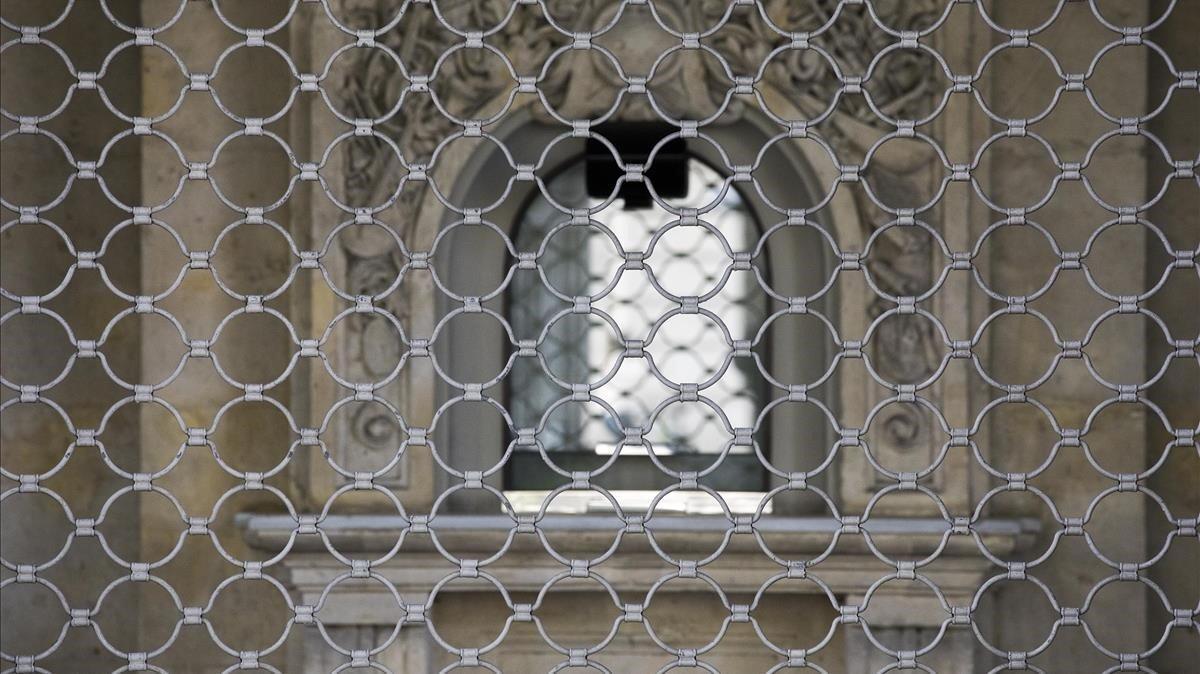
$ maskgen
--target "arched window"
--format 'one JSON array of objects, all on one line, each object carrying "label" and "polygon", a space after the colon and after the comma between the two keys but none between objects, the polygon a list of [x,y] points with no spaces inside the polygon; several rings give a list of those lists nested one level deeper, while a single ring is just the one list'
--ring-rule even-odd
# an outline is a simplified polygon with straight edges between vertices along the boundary
[{"label": "arched window", "polygon": [[[594,207],[603,200],[588,194],[585,160],[571,162],[547,182],[547,194],[535,193],[519,217],[513,241],[519,251],[537,253],[539,272],[516,274],[508,290],[507,316],[518,339],[540,340],[539,358],[517,358],[508,378],[507,406],[518,428],[538,428],[537,438],[552,463],[565,471],[594,470],[607,463],[631,429],[642,429],[645,444],[626,444],[597,483],[623,491],[657,490],[676,481],[651,462],[650,453],[669,470],[700,472],[715,463],[722,452],[729,451],[705,483],[723,491],[752,492],[764,490],[766,473],[750,444],[735,444],[727,426],[752,428],[770,391],[753,358],[731,358],[731,340],[752,340],[766,317],[768,299],[752,270],[731,271],[732,253],[753,250],[762,230],[742,194],[720,174],[694,155],[685,159],[686,187],[678,197],[665,199],[673,207],[700,210],[697,224],[681,222],[679,216],[650,203],[633,205],[621,198],[587,222],[573,224],[564,210]],[[563,482],[534,447],[516,448],[505,485],[511,490],[550,489]],[[571,384],[599,384],[592,392],[608,405],[571,402]],[[674,383],[698,383],[700,400],[668,402],[678,393],[659,377]],[[594,314],[571,313],[573,297],[593,297]],[[678,298],[702,298],[703,313],[680,313]],[[628,264],[620,251],[646,256],[644,270]],[[644,343],[645,360],[629,356],[628,344]]]},{"label": "arched window", "polygon": [[[771,137],[759,125],[743,120],[709,129],[714,144],[692,139],[675,154],[679,170],[665,191],[651,161],[646,177],[673,212],[622,186],[618,198],[584,222],[571,216],[601,203],[610,190],[588,188],[590,151],[583,139],[555,143],[547,158],[540,156],[561,130],[527,121],[504,133],[505,143],[527,163],[545,161],[541,185],[508,182],[513,159],[484,145],[456,182],[463,187],[450,198],[475,194],[483,206],[502,193],[507,195],[486,217],[494,227],[462,224],[446,213],[436,266],[442,283],[460,293],[482,295],[503,287],[503,294],[488,303],[505,321],[462,315],[448,323],[436,346],[439,363],[459,381],[487,381],[510,366],[498,387],[483,392],[496,402],[454,402],[439,419],[434,438],[442,460],[459,470],[479,470],[520,509],[539,509],[547,492],[571,481],[572,472],[591,472],[592,482],[616,494],[623,507],[637,509],[684,472],[702,473],[699,483],[719,491],[733,510],[754,510],[785,473],[816,469],[831,451],[831,424],[817,406],[786,401],[788,385],[823,382],[811,395],[834,407],[837,394],[827,372],[832,356],[830,326],[817,316],[787,315],[790,297],[820,296],[807,307],[836,320],[835,290],[828,290],[832,249],[822,223],[788,225],[785,210],[811,207],[814,181],[803,158],[780,143],[763,152]],[[491,496],[463,492],[451,499],[451,510],[483,514],[495,511]],[[608,504],[596,493],[558,496],[552,509],[588,510]],[[705,511],[716,503],[707,497],[680,503],[673,497],[655,508]],[[809,508],[792,497],[775,497],[769,506],[777,513],[804,513]],[[755,186],[734,181],[725,167],[755,163]],[[572,385],[589,384],[596,402],[574,400]],[[515,354],[516,342],[537,342],[537,357]],[[680,401],[680,383],[697,384],[697,400]],[[634,147],[625,164],[642,162],[650,144]],[[535,268],[519,265],[510,252],[535,255]],[[462,394],[442,384],[438,404]],[[642,444],[631,442],[625,432],[641,430]],[[679,209],[695,209],[696,219],[679,217]]]}]

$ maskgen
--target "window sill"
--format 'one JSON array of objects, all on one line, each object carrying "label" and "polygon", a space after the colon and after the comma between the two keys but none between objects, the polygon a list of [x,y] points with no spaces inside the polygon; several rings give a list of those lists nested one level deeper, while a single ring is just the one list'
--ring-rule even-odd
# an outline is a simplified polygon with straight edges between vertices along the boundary
[{"label": "window sill", "polygon": [[[892,573],[879,559],[879,554],[897,558],[929,557],[943,540],[947,525],[943,520],[930,518],[874,518],[862,528],[870,534],[875,551],[864,543],[865,535],[844,535],[833,545],[838,526],[831,517],[763,517],[756,527],[779,558],[820,561],[811,567],[810,581],[773,583],[784,568],[764,553],[755,535],[730,535],[728,519],[694,516],[655,516],[650,530],[657,545],[682,559],[701,559],[723,546],[720,559],[699,569],[725,592],[752,596],[769,584],[773,591],[790,594],[836,593],[860,601],[867,592],[900,592],[905,599],[904,614],[911,617],[914,600],[923,601],[934,627],[945,619],[939,598],[926,593],[914,598],[910,584],[900,583],[879,591],[879,581]],[[293,536],[297,524],[290,516],[241,514],[237,519],[250,545],[277,551],[293,542],[293,548],[271,572],[293,592],[297,603],[332,605],[320,614],[324,625],[393,624],[397,617],[397,591],[404,602],[428,602],[430,593],[495,592],[493,584],[484,578],[460,578],[460,567],[450,562],[433,544],[431,535],[408,535],[396,555],[370,569],[387,583],[373,581],[347,582],[347,566],[326,551],[322,535]],[[540,593],[564,577],[564,563],[546,554],[541,535],[514,535],[514,521],[504,516],[438,515],[431,529],[441,547],[461,558],[490,560],[478,568],[512,592]],[[1002,559],[1031,546],[1040,527],[1035,519],[991,519],[972,526],[973,536],[949,536],[935,566],[920,572],[930,577],[953,605],[967,605],[986,578],[1003,572],[978,551],[980,542]],[[604,592],[603,586],[637,595],[654,586],[668,592],[695,590],[695,584],[663,581],[678,572],[648,543],[649,535],[623,534],[620,554],[588,567],[605,581],[559,586],[559,590]],[[404,521],[397,515],[360,515],[327,516],[319,529],[338,552],[354,558],[381,558],[395,546]],[[620,529],[613,515],[548,516],[540,519],[539,530],[560,557],[593,559],[612,543]]]},{"label": "window sill", "polygon": [[[645,523],[646,534],[627,532],[616,514],[595,513],[574,515],[547,514],[538,521],[538,530],[548,535],[555,550],[562,554],[586,550],[586,557],[595,557],[598,543],[610,543],[620,534],[622,551],[654,553],[648,537],[675,553],[709,554],[727,538],[726,552],[763,555],[763,543],[776,555],[792,558],[817,556],[831,548],[840,524],[831,517],[762,516],[755,524],[756,535],[733,535],[733,525],[725,516],[655,515]],[[1042,526],[1036,519],[984,519],[971,526],[972,536],[946,535],[950,525],[941,518],[896,517],[873,517],[861,526],[864,534],[840,534],[836,553],[874,555],[867,539],[881,555],[909,557],[930,555],[945,541],[942,556],[981,557],[980,543],[994,555],[1004,558],[1032,546]],[[325,539],[341,553],[362,557],[366,553],[381,554],[393,549],[406,522],[397,514],[329,515],[318,526],[321,535],[294,535],[298,524],[290,516],[241,513],[236,520],[249,546],[276,552],[291,543],[295,551],[326,551]],[[398,553],[438,553],[432,538],[459,555],[478,552],[484,558],[507,546],[510,551],[523,552],[544,550],[539,535],[515,534],[516,522],[504,515],[444,515],[437,515],[429,526],[432,535],[408,533]]]},{"label": "window sill", "polygon": [[[725,513],[719,502],[705,492],[677,491],[668,493],[655,504],[655,499],[661,492],[649,490],[616,490],[610,492],[626,514],[647,513],[653,503],[656,514],[682,514],[702,516],[721,516]],[[616,512],[612,502],[596,491],[568,491],[559,493],[548,505],[546,500],[552,492],[547,490],[504,491],[505,496],[518,514],[537,514],[546,506],[545,513],[578,515]],[[720,495],[732,514],[753,514],[757,512],[765,496],[766,492],[720,491]],[[763,515],[769,515],[773,510],[769,501],[763,508]]]}]

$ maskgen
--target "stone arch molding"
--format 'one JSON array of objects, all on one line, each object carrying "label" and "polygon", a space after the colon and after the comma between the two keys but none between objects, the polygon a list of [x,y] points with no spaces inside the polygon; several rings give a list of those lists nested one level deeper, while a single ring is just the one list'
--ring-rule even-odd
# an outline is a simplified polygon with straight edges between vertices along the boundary
[{"label": "stone arch molding", "polygon": [[[442,112],[448,110],[466,120],[504,112],[486,132],[501,144],[520,137],[532,125],[560,124],[536,96],[511,96],[515,83],[498,56],[464,48],[442,62],[431,88],[437,96],[409,94],[400,110],[374,128],[396,144],[409,162],[423,162],[464,128]],[[813,131],[841,155],[859,157],[888,130],[858,97],[835,94],[844,82],[829,66],[798,53],[774,59],[754,88],[760,102],[776,116],[792,120],[813,119],[825,114],[826,101],[840,99],[837,108]],[[507,57],[518,73],[527,72],[570,41],[538,16],[539,6],[500,0],[442,2],[436,8],[450,25],[469,27],[503,26],[482,41]],[[746,99],[725,100],[732,84],[718,58],[681,59],[663,86],[653,89],[659,108],[678,112],[682,118],[704,118],[724,105],[711,128],[750,126],[768,138],[787,131]],[[624,85],[603,58],[560,59],[536,87],[562,118],[594,119],[611,108],[612,92]],[[881,289],[893,295],[912,295],[929,286],[937,272],[932,241],[914,228],[890,228],[879,237],[864,263]],[[888,320],[868,346],[874,366],[899,380],[920,380],[936,366],[937,337],[926,321]],[[340,158],[344,190],[352,207],[383,203],[402,168],[391,146],[369,135],[352,139]],[[352,234],[339,238],[330,266],[353,294],[374,295],[394,279],[407,260],[388,241]],[[875,104],[900,118],[918,118],[936,105],[942,89],[933,85],[940,71],[909,58],[883,60],[871,80],[883,83],[871,93]],[[352,51],[355,59],[338,93],[343,107],[365,118],[384,117],[405,81],[392,60],[369,48]],[[410,3],[397,27],[375,39],[398,54],[409,75],[429,74],[443,52],[464,39],[440,27],[430,5]],[[754,72],[784,39],[766,28],[755,6],[731,12],[720,31],[705,40],[735,72]],[[452,214],[425,181],[407,189],[377,217],[395,229],[411,251],[426,251]],[[942,164],[927,143],[901,138],[891,140],[902,148],[873,160],[872,188],[884,194],[930,189],[941,180]],[[597,42],[614,54],[628,74],[647,73],[659,54],[678,41],[631,13],[647,6],[626,5],[626,14]],[[894,218],[856,190],[837,189],[831,202],[816,215],[845,251],[860,251],[872,232]],[[881,420],[882,440],[871,446],[876,457],[936,452],[930,421],[917,406],[893,406]],[[372,360],[397,349],[392,331],[375,329],[366,321],[353,324],[332,349],[341,371],[368,381],[374,376]],[[868,287],[860,273],[840,275],[837,321],[844,338],[861,337],[871,320],[889,306]],[[435,287],[408,282],[380,303],[418,333],[427,336],[436,323]],[[783,145],[793,175],[814,191],[825,194],[840,178],[840,169],[812,143],[788,140]],[[461,192],[488,161],[460,145],[444,147],[428,174],[444,195]],[[429,418],[438,378],[431,373],[411,372],[376,393],[402,402],[401,412],[413,424]],[[653,6],[662,21],[692,32],[721,23],[730,2],[658,1]],[[841,367],[835,381],[840,415],[846,425],[860,423],[882,395],[871,390],[866,376]],[[385,415],[361,415],[341,423],[336,436],[343,452],[374,452],[394,431]],[[873,469],[864,458],[847,455],[841,464],[838,491],[847,504],[862,503],[876,488]],[[616,2],[548,0],[542,4],[556,17],[573,17],[575,26],[609,24]],[[402,0],[346,0],[344,8],[353,28],[372,29],[396,16]],[[885,24],[900,29],[917,27],[933,15],[934,2],[874,3]],[[806,25],[820,8],[837,2],[766,4],[776,25]],[[848,10],[838,20],[861,39],[891,41],[868,16]],[[615,119],[658,119],[647,97],[626,94]],[[395,488],[416,488],[406,475],[430,462],[412,450],[390,481]],[[849,51],[834,56],[854,65],[864,57]],[[927,217],[934,226],[951,216],[940,211]],[[949,377],[941,377],[931,393],[939,397]],[[936,210],[955,208],[950,200],[942,199]],[[960,489],[934,480],[933,489]],[[309,484],[315,498],[329,491]],[[948,504],[958,500],[953,492],[941,494]]]}]

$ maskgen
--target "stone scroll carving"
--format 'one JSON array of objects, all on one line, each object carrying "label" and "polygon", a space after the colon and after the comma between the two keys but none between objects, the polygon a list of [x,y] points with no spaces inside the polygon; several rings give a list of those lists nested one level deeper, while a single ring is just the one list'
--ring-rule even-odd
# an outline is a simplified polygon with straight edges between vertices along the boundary
[{"label": "stone scroll carving", "polygon": [[[664,108],[695,117],[720,105],[732,85],[722,61],[736,74],[753,74],[786,39],[766,23],[764,16],[782,30],[800,32],[824,28],[820,43],[845,75],[864,74],[873,56],[897,39],[878,28],[863,6],[842,6],[835,0],[769,0],[757,6],[729,8],[729,0],[655,1],[654,10],[682,32],[700,32],[725,22],[702,42],[721,56],[684,51],[676,61],[659,63],[658,75],[646,84]],[[485,42],[503,52],[520,75],[537,73],[550,54],[570,41],[546,21],[542,7],[563,27],[573,30],[608,24],[619,3],[590,0],[555,0],[512,8],[511,0],[442,0],[436,5],[445,22],[462,29],[488,32]],[[462,118],[487,118],[490,105],[516,85],[501,60],[483,50],[466,49],[444,61],[430,86],[445,109]],[[881,61],[865,86],[879,110],[901,119],[920,119],[933,109],[942,93],[940,66],[917,50],[899,50]],[[559,59],[537,86],[563,117],[590,118],[608,108],[624,83],[605,60],[590,55]],[[937,365],[940,339],[920,316],[896,316],[882,323],[871,343],[871,360],[888,380],[911,384],[926,379]],[[935,272],[931,239],[916,228],[889,228],[877,242],[865,262],[880,290],[893,295],[914,295],[931,285]],[[796,49],[777,53],[763,71],[763,80],[805,115],[818,116],[844,83],[828,60],[810,50]],[[395,62],[378,49],[359,49],[338,90],[344,109],[361,118],[383,118],[407,83]],[[409,3],[396,27],[377,39],[399,56],[409,75],[428,75],[443,52],[463,39],[443,27],[429,4]],[[409,94],[400,110],[375,128],[397,144],[409,162],[424,162],[447,137],[462,129],[438,109],[430,95]],[[402,169],[389,145],[367,135],[348,144],[344,187],[352,205],[379,204],[392,189]],[[841,96],[833,115],[818,130],[841,156],[860,158],[886,129],[862,96]],[[927,192],[941,177],[941,164],[926,146],[914,143],[910,154],[896,163],[883,156],[872,165],[871,186],[887,204],[888,196]],[[654,60],[645,53],[660,53],[679,41],[646,21],[624,20],[596,42],[618,54],[628,75],[646,74]],[[876,456],[931,451],[929,415],[915,405],[890,405],[880,422],[883,432],[871,447]],[[356,294],[371,294],[384,279],[393,279],[405,262],[393,246],[381,245],[375,252],[361,242],[344,250],[349,284]],[[935,21],[939,8],[933,0],[879,0],[871,4],[881,23],[899,30],[916,30]],[[394,338],[389,330],[373,330],[370,315],[354,325],[341,353],[348,371],[370,372],[370,355],[396,347],[372,342]],[[396,429],[383,428],[391,421],[366,413],[353,418],[342,438],[354,452],[393,446]],[[351,28],[371,30],[394,19],[402,0],[344,0],[343,11]],[[421,190],[406,188],[388,214],[402,238],[411,235],[404,228],[420,218]],[[864,238],[893,218],[866,198],[855,194]],[[628,120],[655,117],[644,96],[626,96],[617,116]],[[872,319],[892,305],[872,293],[867,311]],[[388,298],[384,307],[400,317],[408,310],[398,298]],[[745,113],[746,100],[734,100],[725,114],[736,116]],[[535,104],[533,118],[553,121]],[[628,53],[621,51],[635,42],[642,48]]]}]

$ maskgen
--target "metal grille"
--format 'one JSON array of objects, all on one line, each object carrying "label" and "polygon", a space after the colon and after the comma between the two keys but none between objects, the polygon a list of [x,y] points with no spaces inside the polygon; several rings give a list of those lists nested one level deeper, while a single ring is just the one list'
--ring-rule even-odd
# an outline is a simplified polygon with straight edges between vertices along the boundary
[{"label": "metal grille", "polygon": [[[232,669],[286,670],[280,655],[298,633],[314,634],[343,668],[391,671],[381,658],[409,630],[422,629],[454,667],[500,670],[492,659],[512,632],[531,622],[562,667],[608,671],[618,627],[633,624],[661,651],[657,667],[717,671],[707,660],[729,630],[747,622],[781,669],[821,667],[836,634],[852,630],[892,668],[932,670],[926,659],[954,633],[967,633],[989,669],[1038,669],[1038,657],[1071,628],[1116,671],[1143,671],[1174,632],[1195,633],[1197,608],[1171,599],[1149,575],[1177,541],[1197,537],[1196,512],[1179,512],[1147,485],[1175,454],[1196,454],[1196,427],[1178,426],[1147,394],[1175,361],[1197,361],[1195,335],[1178,334],[1148,306],[1173,272],[1196,276],[1196,250],[1179,248],[1147,214],[1170,188],[1197,189],[1196,159],[1175,152],[1148,129],[1173,98],[1197,89],[1197,71],[1179,69],[1151,33],[1196,5],[1175,1],[1142,25],[1122,25],[1096,2],[1051,2],[1041,24],[1008,28],[980,1],[612,2],[292,1],[269,26],[242,26],[227,2],[179,3],[155,24],[133,25],[107,0],[98,2],[104,19],[126,35],[93,70],[82,69],[55,31],[86,3],[67,0],[57,19],[25,26],[4,15],[5,57],[34,47],[54,53],[71,79],[60,104],[29,113],[20,92],[5,101],[3,144],[35,137],[68,166],[59,184],[9,182],[1,199],[6,240],[47,232],[71,260],[57,285],[35,294],[5,286],[2,325],[51,320],[69,343],[61,370],[43,381],[22,380],[10,355],[1,378],[6,418],[29,406],[59,418],[70,444],[39,448],[54,460],[33,472],[5,462],[3,503],[34,496],[52,499],[69,529],[60,547],[40,559],[3,557],[2,593],[35,584],[61,609],[61,628],[42,643],[5,643],[0,655],[13,671],[37,671],[83,639],[135,670],[160,670],[196,628]],[[623,175],[608,198],[555,198],[552,153],[621,118],[666,122],[678,138],[718,159],[711,167],[694,161],[696,193],[683,200],[659,197],[650,176],[657,146],[645,164],[629,163],[608,143]],[[1170,74],[1163,100],[1132,116],[1111,110],[1090,88],[1106,54],[1131,46],[1148,48]],[[1088,446],[1099,416],[1120,404],[1134,404],[1169,436],[1160,458],[1130,472],[1113,471]],[[1134,228],[1166,249],[1167,269],[1142,292],[1115,293],[1089,264],[1098,238],[1115,228]],[[1056,618],[1041,640],[1017,650],[992,644],[979,619],[993,587],[1021,583],[1043,595]],[[1130,492],[1149,498],[1168,530],[1140,559],[1116,559],[1095,542],[1094,513],[1108,497]],[[557,584],[592,581],[616,608],[612,631],[585,647],[561,643],[539,613]],[[160,642],[126,649],[101,626],[111,597],[127,585],[160,587],[174,606],[174,626]],[[1165,627],[1141,651],[1122,651],[1096,637],[1093,599],[1111,584],[1134,584]],[[983,346],[993,325],[1014,314],[1044,326],[1055,346],[1046,368],[1022,383],[990,370]],[[775,584],[813,583],[834,614],[827,631],[805,644],[770,637],[759,607]],[[452,643],[435,610],[450,584],[480,582],[503,598],[509,616],[490,642]],[[240,649],[214,615],[216,603],[251,580],[269,583],[287,608],[272,642]],[[1025,293],[1002,292],[982,262],[988,241],[1008,230],[1036,233],[1052,253],[1048,280]],[[285,419],[291,444],[274,465],[248,471],[218,439],[223,423],[250,405],[269,406]],[[1045,106],[1016,117],[981,86],[990,67],[1017,51],[1038,54],[1059,80]],[[152,116],[119,106],[111,73],[123,52],[158,49],[183,83]],[[688,647],[663,634],[652,613],[667,584],[696,581],[724,607],[717,632]],[[123,409],[165,409],[183,441],[164,462],[130,468],[105,432]],[[978,441],[1002,405],[1015,405],[1047,422],[1043,463],[1014,472],[986,454]],[[281,284],[266,291],[242,292],[221,273],[231,240],[250,229],[282,238],[289,252]],[[616,519],[610,547],[585,559],[555,549],[554,499],[586,491]],[[1129,204],[1110,196],[1091,165],[1106,143],[1129,136],[1145,141],[1162,185]],[[365,642],[349,646],[322,622],[327,598],[357,582],[377,586],[398,617]],[[988,546],[990,506],[1015,491],[1043,502],[1044,550],[1018,562]],[[251,117],[220,75],[248,51],[277,56],[291,71],[282,108]],[[1105,322],[1132,314],[1157,327],[1148,338],[1166,357],[1130,380],[1103,370],[1095,345]],[[150,230],[169,236],[178,253],[177,273],[161,287],[130,289],[111,254],[123,234]],[[919,586],[941,616],[917,643],[895,643],[872,627],[872,600],[897,584]],[[1048,167],[1040,193],[1011,204],[989,193],[989,152],[1014,139],[1035,143]],[[488,495],[508,537],[492,555],[462,556],[438,542],[463,495]],[[390,544],[382,554],[348,553],[331,533],[337,503],[360,492],[387,504]],[[281,194],[248,203],[224,152],[245,138],[270,140],[283,153],[287,174]],[[721,534],[712,554],[681,558],[655,539],[672,493],[711,501],[704,525]],[[131,200],[118,193],[119,144],[130,139],[166,144],[163,198]],[[1079,454],[1102,481],[1079,516],[1065,514],[1037,481],[1066,452]],[[226,524],[247,493],[286,514],[278,554],[257,557]],[[1077,602],[1062,599],[1039,573],[1076,536],[1106,572]],[[1101,123],[1077,161],[1037,130],[1068,95],[1081,93]],[[1036,304],[1069,272],[1086,280],[1072,292],[1109,302],[1080,335],[1064,334]],[[96,190],[123,215],[98,245],[84,247],[54,214],[81,190]],[[449,424],[455,411],[481,402],[499,414],[490,461],[458,462]],[[1081,185],[1081,200],[1105,215],[1078,249],[1066,247],[1037,213],[1058,196]],[[227,336],[247,316],[271,317],[287,331],[285,364],[275,376],[249,381],[233,368],[266,352],[253,335]],[[279,573],[307,542],[336,559],[340,569],[313,603],[300,603]],[[1067,425],[1038,389],[1072,363],[1083,364],[1079,383],[1105,392],[1079,425]],[[532,592],[518,595],[492,567],[528,539],[552,557],[559,570]],[[828,266],[811,289],[784,288],[766,258],[793,233]],[[88,426],[59,395],[84,368],[97,368],[122,394]],[[710,569],[745,540],[777,568],[750,593],[732,593]],[[119,324],[136,316],[163,318],[168,328],[143,334],[142,354],[169,365],[157,379],[120,370]],[[485,228],[499,241],[500,285],[463,293],[452,275],[483,263],[484,250],[449,244],[468,228]],[[448,565],[443,575],[410,596],[386,569],[424,536]],[[83,509],[54,480],[84,452],[122,486]],[[56,303],[80,283],[112,294],[124,305],[99,331],[82,330]],[[473,380],[456,374],[471,341],[463,317],[491,320],[504,355],[497,371]],[[626,540],[644,538],[668,570],[652,580],[620,588],[605,575]],[[58,122],[80,99],[95,96],[120,127],[96,147],[81,146]],[[199,183],[224,207],[205,214],[225,222],[215,240],[199,241],[168,209]],[[1067,66],[1042,36],[1083,17],[1100,25],[1107,39]],[[817,322],[788,375],[773,364],[769,327],[798,317]],[[967,595],[947,596],[938,566],[955,546],[986,562],[987,572]],[[198,452],[220,465],[210,508],[198,509],[174,492]],[[849,544],[876,565],[855,599],[826,574],[828,559]],[[710,478],[739,458],[752,457],[767,486],[737,505]],[[205,66],[176,52],[198,19],[197,3],[230,44]],[[120,531],[151,526],[182,527],[164,551],[132,558],[106,542]],[[211,101],[224,121],[207,141],[178,142],[179,111],[197,96]],[[604,474],[634,456],[666,486],[635,504]],[[454,182],[442,167],[488,153],[504,171],[493,194]],[[551,487],[532,510],[517,504],[507,463],[532,457]],[[223,580],[202,597],[159,571],[223,558]],[[508,147],[498,127],[529,108],[548,134],[535,149]],[[106,559],[115,573],[88,566],[91,594],[69,596],[54,573],[79,555]],[[191,368],[203,368],[232,391],[206,416],[191,408]],[[933,526],[927,555],[882,542],[916,512]],[[806,406],[805,437],[765,439],[769,416],[788,405]],[[607,41],[630,21],[652,32],[657,55],[631,64],[628,42]],[[136,520],[122,500],[150,491],[171,503],[169,517]],[[802,145],[812,174],[779,181],[773,155]],[[622,214],[618,190],[644,181],[655,216]],[[398,493],[424,480],[440,485],[428,510],[411,513]],[[956,277],[986,296],[981,321],[951,301]],[[962,104],[983,141],[964,152],[958,128],[938,126]],[[442,212],[433,246],[418,248],[410,213]],[[841,202],[855,204],[867,233],[850,243],[836,227]],[[718,130],[747,115],[759,118],[764,139],[746,144]],[[316,375],[332,379],[331,405],[296,411]],[[496,215],[521,193],[534,195],[519,235]],[[996,44],[973,63],[959,28],[969,21],[986,27],[973,36]],[[809,466],[780,468],[787,444],[821,446]],[[920,447],[897,463],[872,433],[892,434]],[[815,533],[826,539],[825,549],[798,556],[782,541]],[[947,380],[980,377],[984,404],[962,408],[963,387]],[[295,477],[315,465],[336,476],[327,494]],[[811,498],[807,519],[776,517],[788,497]],[[308,131],[300,109],[331,118],[329,138]],[[300,47],[320,34],[335,46],[316,62]],[[597,460],[564,469],[555,453],[582,449]],[[419,422],[407,409],[436,390],[445,394]],[[767,209],[759,224],[739,207],[744,194]],[[433,461],[430,479],[407,463],[418,450]],[[555,408],[590,405],[591,416],[553,417]],[[307,211],[328,219],[307,230],[291,223]],[[693,335],[667,327],[683,318],[704,327]],[[869,475],[857,493],[838,475]],[[5,537],[37,537],[7,520]],[[907,500],[896,519],[885,504],[898,495]],[[593,89],[572,88],[586,64]],[[200,277],[219,290],[199,302]],[[962,218],[990,223],[974,237]],[[324,314],[302,298],[324,293]],[[699,462],[672,464],[673,454],[697,454]],[[221,314],[209,330],[193,318]],[[237,619],[262,622],[249,605]],[[423,319],[421,302],[444,310]],[[664,409],[702,410],[673,418]],[[39,345],[38,361],[59,355]]]}]

